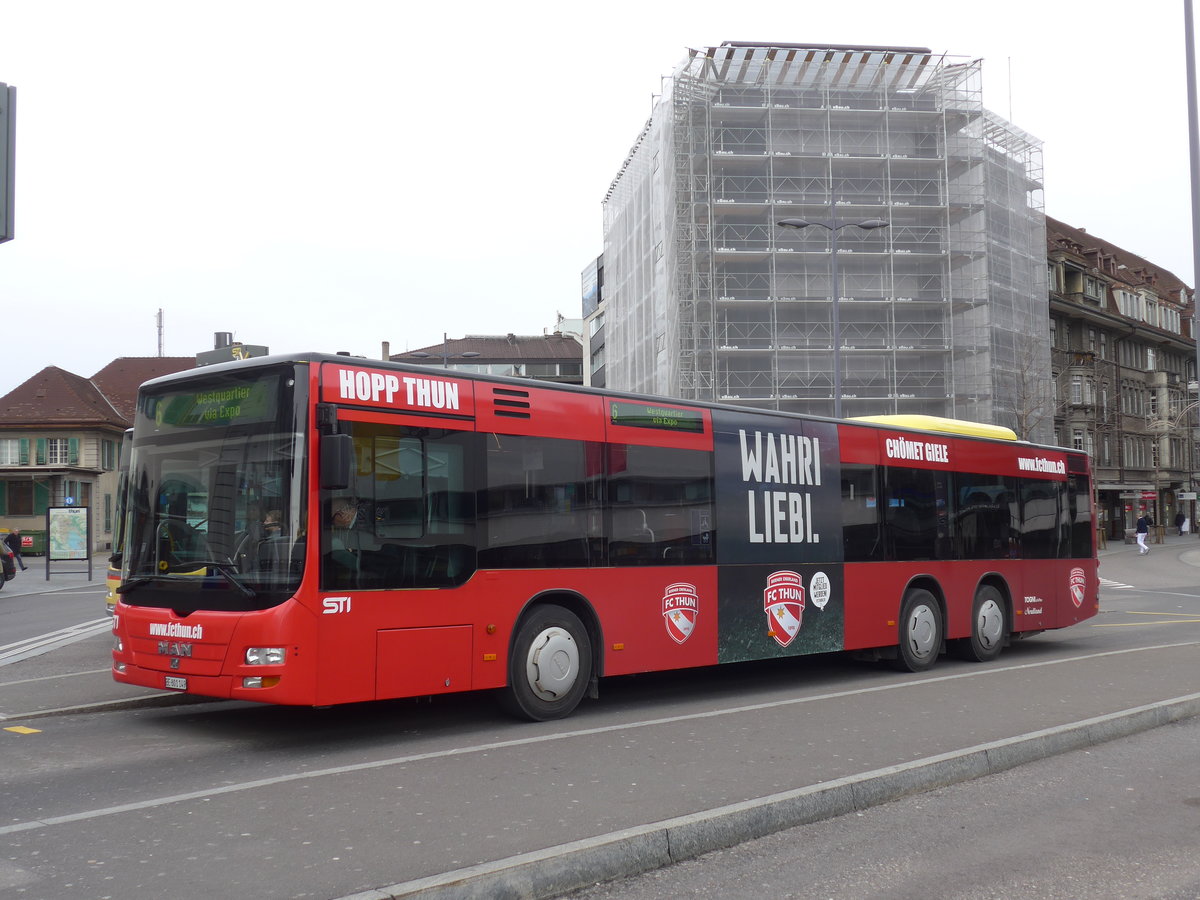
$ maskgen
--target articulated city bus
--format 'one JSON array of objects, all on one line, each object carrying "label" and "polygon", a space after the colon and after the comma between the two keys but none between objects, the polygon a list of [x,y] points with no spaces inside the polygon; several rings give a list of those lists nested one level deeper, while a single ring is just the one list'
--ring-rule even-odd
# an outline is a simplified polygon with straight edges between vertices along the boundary
[{"label": "articulated city bus", "polygon": [[485,376],[339,356],[307,354],[222,364],[156,379],[141,388],[135,422],[113,672],[118,681],[203,695],[283,704],[324,705],[482,689],[495,689],[513,713],[536,720],[564,717],[607,676],[836,651],[895,661],[902,670],[923,671],[946,650],[971,660],[991,661],[1012,639],[1073,624],[1097,613],[1098,582],[1089,462],[1081,452],[1020,442],[1006,429],[940,419],[835,420]]}]

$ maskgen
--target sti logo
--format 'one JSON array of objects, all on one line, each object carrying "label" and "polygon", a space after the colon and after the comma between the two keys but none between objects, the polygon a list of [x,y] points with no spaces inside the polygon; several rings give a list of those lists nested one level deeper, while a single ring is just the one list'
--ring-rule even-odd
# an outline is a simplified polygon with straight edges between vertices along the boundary
[{"label": "sti logo", "polygon": [[805,604],[805,589],[800,575],[790,571],[779,571],[770,575],[764,594],[764,607],[768,621],[768,634],[782,647],[787,647],[800,631]]},{"label": "sti logo", "polygon": [[683,644],[692,635],[698,615],[698,606],[699,600],[696,587],[688,583],[678,583],[667,586],[663,600],[663,615],[668,635],[678,644]]}]

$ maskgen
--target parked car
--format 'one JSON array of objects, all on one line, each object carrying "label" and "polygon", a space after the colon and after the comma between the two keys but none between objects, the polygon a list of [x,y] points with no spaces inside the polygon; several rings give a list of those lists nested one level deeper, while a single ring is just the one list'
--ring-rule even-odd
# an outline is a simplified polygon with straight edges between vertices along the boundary
[{"label": "parked car", "polygon": [[16,572],[16,568],[14,556],[12,552],[7,546],[0,542],[0,566],[2,566],[3,578],[0,582],[0,588],[6,582],[15,577]]}]

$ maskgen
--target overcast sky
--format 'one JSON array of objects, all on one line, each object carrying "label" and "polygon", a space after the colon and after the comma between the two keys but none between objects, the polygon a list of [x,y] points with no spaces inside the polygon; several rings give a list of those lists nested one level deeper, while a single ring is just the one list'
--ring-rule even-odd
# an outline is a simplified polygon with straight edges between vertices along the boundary
[{"label": "overcast sky", "polygon": [[397,353],[468,334],[543,333],[562,315],[579,317],[580,270],[602,250],[601,200],[652,108],[653,97],[687,51],[727,40],[913,46],[983,60],[984,104],[1044,142],[1046,213],[1154,261],[1193,284],[1183,0],[1077,3],[962,0],[856,0],[852,3],[618,0],[597,3],[244,0],[107,0],[0,0],[0,81],[18,87],[16,239],[0,245],[0,320],[4,341],[0,395],[50,364],[89,377],[115,357],[158,354],[157,312],[164,312],[163,354],[184,357],[211,348],[214,331],[279,352],[323,350],[378,356],[383,340]]}]

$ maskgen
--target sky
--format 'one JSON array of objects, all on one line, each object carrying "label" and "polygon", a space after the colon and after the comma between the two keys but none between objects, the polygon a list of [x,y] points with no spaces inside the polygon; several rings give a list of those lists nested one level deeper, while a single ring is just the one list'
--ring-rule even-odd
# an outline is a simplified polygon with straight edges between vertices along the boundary
[{"label": "sky", "polygon": [[88,378],[117,356],[158,356],[162,311],[162,355],[187,357],[212,348],[216,331],[275,352],[336,351],[378,357],[385,341],[394,353],[470,334],[541,334],[580,314],[580,272],[602,249],[602,201],[668,77],[692,49],[736,41],[918,46],[955,57],[982,58],[984,105],[1044,142],[1045,212],[1143,257],[1193,284],[1183,0],[1075,3],[857,0],[853,3],[615,0],[598,3],[250,0],[0,0],[0,81],[17,87],[15,239],[0,245],[0,294],[4,339],[0,396],[51,364]]}]

